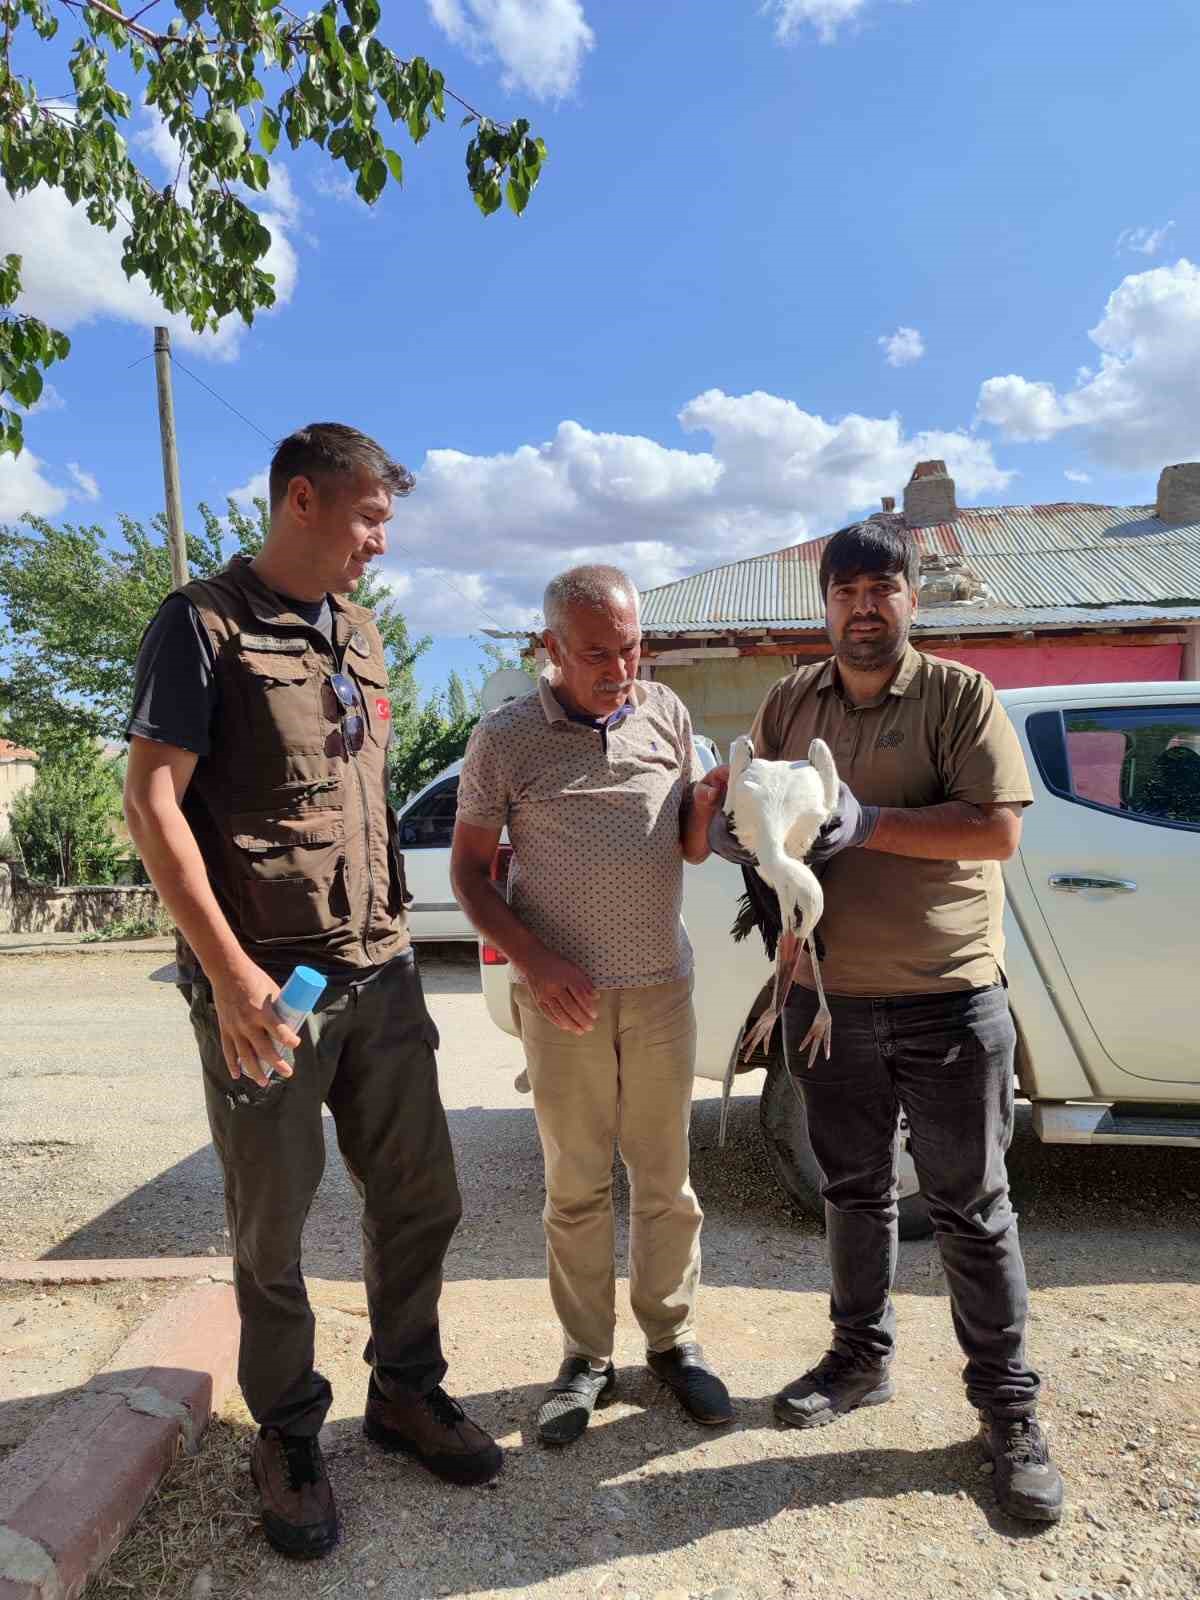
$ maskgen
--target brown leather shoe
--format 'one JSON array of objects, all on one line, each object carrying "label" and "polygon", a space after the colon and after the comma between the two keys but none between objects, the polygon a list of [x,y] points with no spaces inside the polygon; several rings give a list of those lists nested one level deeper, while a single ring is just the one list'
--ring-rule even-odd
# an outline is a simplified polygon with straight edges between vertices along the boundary
[{"label": "brown leather shoe", "polygon": [[261,1496],[263,1530],[273,1548],[288,1556],[310,1559],[325,1555],[338,1544],[339,1530],[335,1501],[316,1436],[289,1436],[271,1428],[260,1433],[254,1444],[251,1456],[251,1474]]},{"label": "brown leather shoe", "polygon": [[468,1419],[461,1407],[438,1386],[426,1395],[410,1394],[400,1399],[386,1398],[371,1379],[363,1428],[365,1436],[386,1451],[409,1455],[440,1479],[459,1485],[481,1485],[498,1475],[503,1462],[503,1451],[488,1434]]}]

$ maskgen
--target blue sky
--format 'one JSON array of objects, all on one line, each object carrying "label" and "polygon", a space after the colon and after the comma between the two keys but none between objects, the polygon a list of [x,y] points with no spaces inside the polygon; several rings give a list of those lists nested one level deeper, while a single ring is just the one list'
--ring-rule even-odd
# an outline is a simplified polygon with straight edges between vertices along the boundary
[{"label": "blue sky", "polygon": [[[823,533],[899,490],[918,456],[946,456],[965,504],[1059,500],[1148,501],[1161,465],[1200,453],[1200,233],[1194,81],[1198,23],[1189,0],[1007,0],[1003,7],[952,0],[654,0],[434,0],[385,8],[381,36],[402,54],[425,53],[468,101],[497,116],[529,114],[552,155],[526,216],[480,218],[466,190],[455,118],[415,150],[398,134],[407,176],[371,212],[338,192],[335,174],[315,151],[277,163],[269,201],[285,303],[249,330],[176,345],[179,360],[273,438],[310,419],[346,419],[376,435],[419,474],[417,492],[397,510],[386,568],[415,629],[437,635],[422,674],[429,685],[479,660],[468,635],[484,625],[533,625],[545,577],[576,558],[614,559],[648,584]],[[25,251],[27,306],[72,332],[73,357],[51,374],[55,396],[27,422],[28,457],[0,464],[0,517],[26,509],[114,525],[118,511],[148,517],[162,500],[151,362],[153,302],[115,268],[117,247],[44,192],[14,205],[0,194],[0,246]],[[253,486],[269,450],[259,435],[180,372],[176,392],[185,501],[213,501]],[[146,170],[156,173],[163,140],[140,112]]]}]

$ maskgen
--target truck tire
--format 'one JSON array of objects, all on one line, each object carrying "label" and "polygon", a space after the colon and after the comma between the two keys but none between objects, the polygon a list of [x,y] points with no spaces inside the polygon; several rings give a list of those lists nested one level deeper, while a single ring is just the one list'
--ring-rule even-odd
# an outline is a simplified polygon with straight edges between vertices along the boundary
[{"label": "truck tire", "polygon": [[[826,1210],[820,1192],[823,1177],[811,1147],[803,1101],[779,1060],[771,1063],[760,1097],[760,1124],[771,1165],[782,1187],[808,1217],[824,1223]],[[899,1237],[907,1241],[931,1237],[933,1229],[926,1200],[915,1188],[915,1174],[907,1149],[901,1148],[901,1197],[899,1203]]]}]

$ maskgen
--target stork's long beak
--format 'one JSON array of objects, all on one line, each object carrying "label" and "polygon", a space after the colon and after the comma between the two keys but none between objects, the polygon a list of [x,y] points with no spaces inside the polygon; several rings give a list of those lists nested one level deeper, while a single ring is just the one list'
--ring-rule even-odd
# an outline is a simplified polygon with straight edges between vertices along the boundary
[{"label": "stork's long beak", "polygon": [[743,773],[754,759],[754,748],[749,736],[739,736],[731,745],[729,763],[730,769],[724,802],[724,809],[727,816],[734,816],[737,785]]}]

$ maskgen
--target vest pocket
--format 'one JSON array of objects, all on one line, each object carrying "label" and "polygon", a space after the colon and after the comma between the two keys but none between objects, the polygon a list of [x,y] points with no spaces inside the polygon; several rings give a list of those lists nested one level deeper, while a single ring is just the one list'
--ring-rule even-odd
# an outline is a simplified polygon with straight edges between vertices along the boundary
[{"label": "vest pocket", "polygon": [[230,819],[238,878],[237,895],[242,937],[259,945],[285,944],[329,934],[350,915],[346,877],[343,814],[339,811],[308,812],[292,818],[262,813],[237,814]]},{"label": "vest pocket", "polygon": [[241,649],[236,660],[242,670],[238,683],[246,703],[252,738],[281,742],[290,749],[304,751],[323,751],[328,736],[335,731],[335,721],[322,717],[321,677],[311,652],[299,655],[278,650]]},{"label": "vest pocket", "polygon": [[361,659],[348,651],[344,664],[357,681],[365,708],[369,730],[373,739],[378,745],[386,747],[391,732],[391,704],[386,666],[371,659]]}]

